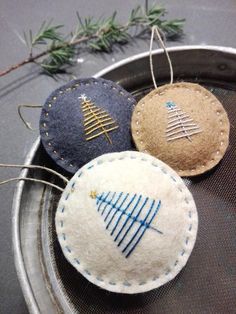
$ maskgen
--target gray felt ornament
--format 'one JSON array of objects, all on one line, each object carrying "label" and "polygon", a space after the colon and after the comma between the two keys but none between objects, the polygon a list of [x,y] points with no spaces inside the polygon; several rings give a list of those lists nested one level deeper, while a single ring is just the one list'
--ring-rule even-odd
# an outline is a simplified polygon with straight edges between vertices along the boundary
[{"label": "gray felt ornament", "polygon": [[56,90],[48,97],[43,107],[40,120],[40,131],[42,143],[46,151],[57,164],[70,173],[75,173],[82,166],[94,158],[104,153],[115,152],[134,149],[131,136],[130,125],[131,117],[135,102],[134,97],[117,84],[113,82],[103,79],[87,78],[89,79],[80,79],[72,81]]}]

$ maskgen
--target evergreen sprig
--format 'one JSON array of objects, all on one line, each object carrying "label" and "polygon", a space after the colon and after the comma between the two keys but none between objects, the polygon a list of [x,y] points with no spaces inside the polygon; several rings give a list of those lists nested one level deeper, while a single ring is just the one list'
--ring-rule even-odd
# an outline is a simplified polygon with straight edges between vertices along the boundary
[{"label": "evergreen sprig", "polygon": [[[36,63],[45,71],[49,74],[54,74],[61,70],[65,69],[65,66],[73,63],[73,59],[78,53],[78,48],[82,46],[95,52],[111,52],[115,44],[122,45],[128,43],[133,38],[149,32],[152,26],[157,25],[167,38],[181,35],[183,31],[184,19],[165,20],[165,16],[168,12],[162,7],[155,5],[145,11],[140,5],[131,11],[128,21],[124,24],[119,23],[117,19],[117,12],[114,12],[111,17],[96,19],[89,17],[82,19],[77,12],[78,22],[73,32],[65,36],[61,32],[63,25],[54,25],[51,21],[47,22],[43,22],[39,30],[34,34],[30,29],[28,34],[24,33],[24,41],[29,49],[29,53],[28,58],[17,64],[10,67],[0,73],[0,77],[28,63]],[[40,53],[35,54],[35,49],[41,49]],[[43,46],[47,47],[43,51]]]}]

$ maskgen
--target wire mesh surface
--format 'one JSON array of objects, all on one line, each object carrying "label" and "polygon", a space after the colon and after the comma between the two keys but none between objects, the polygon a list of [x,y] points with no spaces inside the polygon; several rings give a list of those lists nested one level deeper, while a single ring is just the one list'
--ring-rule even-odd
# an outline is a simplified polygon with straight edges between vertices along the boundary
[{"label": "wire mesh surface", "polygon": [[[58,196],[54,196],[52,201],[53,207],[49,210],[48,227],[51,257],[59,284],[67,300],[71,307],[72,311],[82,313],[202,313],[236,313],[236,197],[235,193],[236,187],[235,179],[236,139],[235,121],[236,117],[236,91],[223,87],[216,87],[205,85],[220,100],[228,113],[231,125],[230,144],[225,156],[218,166],[206,174],[189,179],[184,180],[192,193],[196,203],[199,215],[199,229],[195,247],[186,266],[174,280],[155,290],[143,294],[129,295],[115,294],[101,289],[90,283],[71,266],[64,257],[56,236],[54,220]],[[151,89],[146,88],[132,92],[138,100]]]}]

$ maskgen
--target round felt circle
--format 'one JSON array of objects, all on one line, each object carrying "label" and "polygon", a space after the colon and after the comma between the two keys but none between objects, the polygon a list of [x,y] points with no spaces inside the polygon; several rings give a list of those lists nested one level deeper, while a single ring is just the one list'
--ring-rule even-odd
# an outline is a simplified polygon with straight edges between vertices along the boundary
[{"label": "round felt circle", "polygon": [[40,120],[40,129],[41,139],[45,149],[55,162],[64,169],[72,173],[74,173],[82,166],[94,158],[102,154],[115,151],[131,150],[134,149],[131,135],[130,124],[132,111],[136,100],[126,91],[114,82],[102,79],[89,78],[72,81],[66,85],[61,87],[52,93],[46,101],[43,107]]},{"label": "round felt circle", "polygon": [[228,146],[230,125],[227,115],[222,105],[213,94],[197,84],[187,83],[174,83],[176,84],[162,86],[156,89],[139,101],[132,115],[132,135],[138,150],[152,155],[164,161],[182,176],[191,176],[200,174],[214,167],[222,158]]},{"label": "round felt circle", "polygon": [[109,153],[95,159],[78,171],[67,185],[60,199],[55,218],[57,235],[63,252],[68,261],[84,276],[93,283],[107,290],[120,293],[138,293],[147,291],[158,287],[173,279],[186,264],[195,243],[198,225],[198,217],[196,207],[192,196],[180,177],[168,166],[159,160],[149,155],[137,152]]}]

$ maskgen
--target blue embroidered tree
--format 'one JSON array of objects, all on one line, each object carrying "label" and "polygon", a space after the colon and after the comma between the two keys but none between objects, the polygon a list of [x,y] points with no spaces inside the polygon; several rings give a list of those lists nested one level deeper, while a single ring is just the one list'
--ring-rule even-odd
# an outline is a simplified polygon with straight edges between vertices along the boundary
[{"label": "blue embroidered tree", "polygon": [[111,235],[127,259],[135,249],[148,229],[161,234],[163,233],[151,225],[157,214],[160,208],[161,204],[160,200],[157,201],[137,194],[131,195],[129,193],[117,192],[113,192],[109,191],[109,192],[98,194],[95,192],[91,192],[90,196],[96,200],[96,204],[97,210],[103,218],[106,225],[106,230],[109,230]]},{"label": "blue embroidered tree", "polygon": [[199,127],[188,114],[187,114],[180,109],[178,107],[174,102],[170,101],[166,102],[166,107],[168,111],[168,123],[166,131],[166,137],[167,141],[171,141],[185,137],[190,141],[192,141],[191,138],[192,135],[202,132],[202,131]]}]

